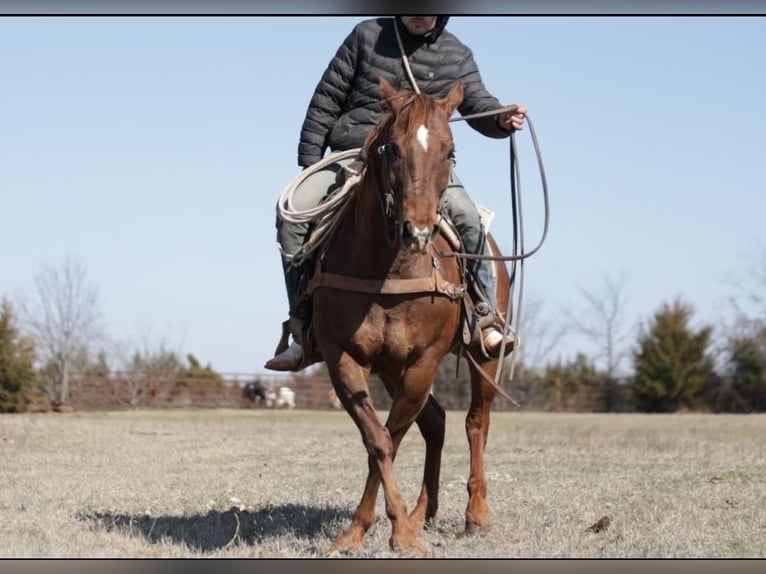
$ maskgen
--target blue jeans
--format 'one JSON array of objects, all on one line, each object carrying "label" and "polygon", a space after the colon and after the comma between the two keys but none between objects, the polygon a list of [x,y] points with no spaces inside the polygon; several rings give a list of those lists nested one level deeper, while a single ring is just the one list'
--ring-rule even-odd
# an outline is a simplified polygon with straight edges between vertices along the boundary
[{"label": "blue jeans", "polygon": [[[460,236],[467,254],[489,254],[485,230],[475,203],[471,200],[461,182],[453,170],[451,174],[450,182],[442,198],[440,206],[455,226]],[[490,313],[494,314],[496,310],[495,286],[491,269],[492,261],[484,260],[468,259],[467,268],[485,296],[490,307]]]},{"label": "blue jeans", "polygon": [[[488,254],[486,235],[477,208],[468,195],[461,182],[453,170],[451,174],[450,182],[442,198],[440,206],[455,226],[468,253],[477,254]],[[296,190],[293,199],[294,209],[301,210],[315,207],[321,199],[336,187],[336,178],[343,165],[350,163],[353,159],[348,159],[329,166],[307,177]],[[304,241],[309,225],[286,223],[277,218],[277,239],[282,255],[291,313],[294,307],[297,282],[294,272],[290,271],[290,257],[299,250]],[[492,314],[496,311],[496,301],[494,284],[491,269],[492,261],[468,260],[467,269],[486,297]]]}]

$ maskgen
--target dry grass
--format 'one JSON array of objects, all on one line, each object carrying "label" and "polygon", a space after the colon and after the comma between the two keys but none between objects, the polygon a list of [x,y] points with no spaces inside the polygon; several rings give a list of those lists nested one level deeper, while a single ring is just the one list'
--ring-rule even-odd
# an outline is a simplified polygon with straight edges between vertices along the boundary
[{"label": "dry grass", "polygon": [[[211,411],[154,411],[0,416],[0,557],[323,557],[333,539],[346,526],[360,496],[367,465],[359,434],[345,413],[215,410]],[[458,538],[462,528],[468,460],[461,413],[449,413],[440,509],[435,527],[424,533],[432,557],[766,557],[766,416],[681,415],[669,416],[494,413],[486,459],[494,528],[484,537]],[[396,466],[399,481],[410,503],[414,502],[422,470],[423,441],[415,430],[405,438]],[[379,518],[368,536],[361,557],[387,557],[390,528],[379,500]]]}]

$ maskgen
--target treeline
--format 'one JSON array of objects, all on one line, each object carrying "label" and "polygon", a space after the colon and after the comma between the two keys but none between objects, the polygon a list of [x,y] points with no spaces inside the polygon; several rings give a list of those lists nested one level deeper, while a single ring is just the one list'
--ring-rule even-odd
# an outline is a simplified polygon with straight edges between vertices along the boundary
[{"label": "treeline", "polygon": [[[759,328],[749,333],[741,333],[729,341],[722,360],[716,361],[711,346],[712,327],[707,325],[691,328],[692,309],[680,300],[660,307],[640,336],[632,355],[633,375],[618,377],[598,368],[585,354],[580,353],[570,361],[548,364],[542,369],[533,369],[517,363],[514,381],[502,383],[525,409],[610,412],[647,412],[670,413],[682,410],[745,413],[766,411],[766,329]],[[21,333],[11,304],[7,300],[0,303],[0,412],[21,412],[33,407],[63,404],[64,378],[60,362],[51,357],[37,368],[36,342],[33,337]],[[192,353],[182,359],[177,352],[160,348],[154,351],[136,351],[121,372],[122,383],[129,391],[128,403],[138,405],[149,381],[177,380],[177,392],[197,381],[218,385],[225,392],[223,378],[209,364],[204,367]],[[447,410],[465,410],[470,402],[470,373],[466,361],[450,355],[437,370],[434,393]],[[83,348],[68,364],[69,375],[107,377],[112,372],[103,351],[92,357]],[[370,385],[374,400],[381,409],[391,404],[382,385],[374,376]],[[496,409],[509,408],[502,398],[497,398]],[[313,375],[322,376],[325,366],[319,365]]]},{"label": "treeline", "polygon": [[[670,413],[682,411],[749,413],[766,411],[766,329],[755,321],[725,342],[723,350],[714,348],[712,337],[714,331],[711,325],[692,328],[693,308],[679,299],[661,306],[646,326],[642,328],[630,354],[633,375],[618,375],[606,368],[597,368],[596,362],[581,352],[569,361],[549,363],[542,368],[534,368],[519,364],[515,365],[515,375],[510,384],[504,376],[503,386],[526,410],[564,410],[569,411]],[[466,360],[449,355],[441,364],[435,378],[434,393],[443,407],[449,410],[465,410],[470,404],[471,385],[469,368]],[[390,403],[382,384],[372,377],[371,392],[377,405],[387,407]],[[511,408],[502,397],[497,397],[494,407],[505,410]],[[510,367],[510,358],[505,366],[505,373]]]},{"label": "treeline", "polygon": [[14,305],[4,296],[0,301],[0,412],[18,412],[31,409],[42,410],[68,405],[73,378],[87,376],[105,377],[118,370],[137,403],[141,393],[145,392],[147,380],[176,380],[179,388],[189,384],[188,380],[203,379],[209,384],[224,385],[223,378],[208,365],[202,365],[196,356],[171,349],[163,342],[155,343],[145,340],[139,344],[129,345],[112,342],[106,336],[96,288],[88,282],[84,266],[75,259],[69,258],[60,266],[43,265],[35,276],[31,297]]},{"label": "treeline", "polygon": [[[86,349],[82,349],[62,368],[65,362],[52,356],[38,366],[37,344],[33,337],[22,334],[14,310],[8,301],[4,300],[0,305],[0,413],[21,412],[32,410],[47,410],[69,404],[71,385],[74,380],[93,380],[102,381],[112,378],[114,374],[103,351],[91,357]],[[203,381],[208,393],[227,392],[223,377],[212,369],[209,364],[203,366],[192,353],[181,359],[179,353],[161,348],[154,351],[136,351],[120,372],[119,376],[126,406],[136,406],[142,401],[146,401],[145,395],[156,381],[165,381],[168,405],[195,383]]]},{"label": "treeline", "polygon": [[[766,301],[761,295],[766,284],[766,264],[741,300],[744,304],[735,306],[736,318],[725,331],[706,324],[695,327],[693,307],[679,298],[661,305],[631,338],[624,319],[624,280],[606,280],[603,292],[582,292],[586,306],[578,313],[569,313],[571,328],[590,339],[596,351],[576,353],[571,359],[549,361],[546,356],[569,333],[541,316],[539,306],[531,305],[525,310],[526,324],[522,323],[523,343],[515,358],[514,379],[509,383],[506,376],[502,384],[528,409],[671,413],[681,410],[746,413],[766,411]],[[35,277],[34,299],[15,308],[6,298],[0,299],[0,412],[21,412],[36,404],[67,405],[72,377],[86,375],[106,375],[117,370],[136,394],[136,405],[147,381],[177,379],[180,386],[198,378],[224,385],[222,377],[209,364],[204,367],[193,354],[184,355],[161,344],[144,344],[127,351],[107,353],[100,344],[104,339],[96,290],[86,281],[84,266],[69,258],[61,267],[43,267]],[[438,369],[433,392],[445,408],[465,410],[470,402],[470,378],[467,363],[450,355]],[[382,385],[373,378],[370,389],[379,409],[391,404]],[[326,374],[322,364],[295,377]],[[744,300],[756,305],[745,312]],[[120,355],[119,363],[109,364],[114,355]],[[499,398],[495,408],[508,407]]]}]

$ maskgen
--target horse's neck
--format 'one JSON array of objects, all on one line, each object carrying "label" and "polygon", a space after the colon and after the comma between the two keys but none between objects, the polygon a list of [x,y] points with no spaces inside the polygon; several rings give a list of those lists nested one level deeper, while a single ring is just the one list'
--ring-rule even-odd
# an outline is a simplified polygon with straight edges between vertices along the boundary
[{"label": "horse's neck", "polygon": [[368,278],[399,277],[418,277],[429,274],[432,263],[430,256],[405,253],[399,247],[399,237],[388,237],[381,204],[377,195],[379,191],[371,187],[371,182],[363,179],[360,183],[348,211],[339,227],[330,247],[325,254],[324,269],[330,272]]}]

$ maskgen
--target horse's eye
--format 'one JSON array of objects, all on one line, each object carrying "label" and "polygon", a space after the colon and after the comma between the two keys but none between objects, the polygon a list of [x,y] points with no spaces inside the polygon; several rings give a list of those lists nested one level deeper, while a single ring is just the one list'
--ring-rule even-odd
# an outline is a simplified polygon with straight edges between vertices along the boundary
[{"label": "horse's eye", "polygon": [[399,155],[399,150],[398,145],[390,141],[389,143],[381,145],[378,147],[377,151],[380,156],[383,156],[392,161],[398,159]]},{"label": "horse's eye", "polygon": [[447,155],[447,159],[450,161],[454,162],[456,161],[455,148],[451,148]]}]

